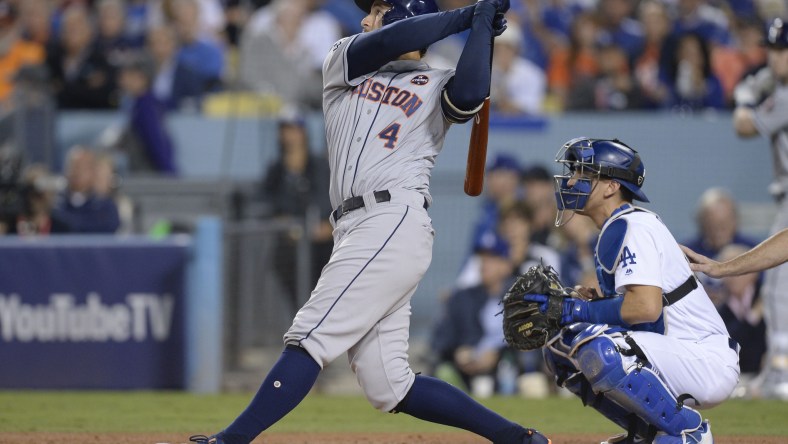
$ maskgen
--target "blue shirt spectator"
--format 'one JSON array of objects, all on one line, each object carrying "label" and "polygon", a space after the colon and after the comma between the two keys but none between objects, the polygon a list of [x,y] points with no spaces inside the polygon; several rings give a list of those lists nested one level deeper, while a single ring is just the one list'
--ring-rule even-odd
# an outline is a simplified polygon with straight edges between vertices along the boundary
[{"label": "blue shirt spectator", "polygon": [[202,37],[199,18],[199,5],[193,1],[180,1],[175,3],[174,12],[174,24],[180,40],[180,47],[177,53],[177,61],[201,76],[204,91],[216,90],[220,84],[224,63],[224,56],[222,48],[217,43]]},{"label": "blue shirt spectator", "polygon": [[204,92],[203,77],[191,68],[180,62],[176,57],[177,45],[177,37],[173,29],[165,27],[155,27],[149,30],[147,38],[147,48],[151,55],[155,64],[155,73],[152,85],[153,94],[169,110],[199,110]]},{"label": "blue shirt spectator", "polygon": [[522,193],[520,187],[521,168],[518,159],[511,154],[502,153],[497,155],[487,169],[485,192],[487,197],[482,204],[481,213],[473,232],[472,245],[477,245],[485,234],[497,231],[499,216],[501,209],[512,205],[516,202],[522,200]]},{"label": "blue shirt spectator", "polygon": [[100,197],[94,193],[94,184],[96,169],[96,159],[94,153],[86,148],[77,146],[69,151],[66,164],[66,176],[68,184],[66,191],[59,197],[53,209],[53,217],[63,222],[70,233],[113,233],[120,227],[120,220],[117,207],[111,198]]},{"label": "blue shirt spectator", "polygon": [[132,170],[150,170],[158,172],[171,174],[176,172],[173,144],[165,125],[165,107],[154,95],[151,87],[153,78],[154,66],[152,59],[146,54],[138,53],[129,56],[122,66],[120,72],[120,84],[125,98],[130,101],[129,118],[129,131],[135,140],[129,153]]}]

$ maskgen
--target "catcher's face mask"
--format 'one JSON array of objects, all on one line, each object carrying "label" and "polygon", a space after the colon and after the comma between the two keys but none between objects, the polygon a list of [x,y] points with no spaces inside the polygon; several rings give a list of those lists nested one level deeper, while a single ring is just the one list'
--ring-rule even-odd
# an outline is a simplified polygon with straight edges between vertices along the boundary
[{"label": "catcher's face mask", "polygon": [[[565,143],[556,155],[556,162],[562,165],[563,169],[562,174],[554,176],[555,193],[558,210],[556,217],[555,225],[560,226],[571,220],[571,215],[564,220],[565,210],[582,210],[585,206],[592,191],[594,182],[599,178],[599,168],[594,163],[594,150],[591,139],[586,138],[576,138]],[[569,184],[570,180],[574,183]]]}]

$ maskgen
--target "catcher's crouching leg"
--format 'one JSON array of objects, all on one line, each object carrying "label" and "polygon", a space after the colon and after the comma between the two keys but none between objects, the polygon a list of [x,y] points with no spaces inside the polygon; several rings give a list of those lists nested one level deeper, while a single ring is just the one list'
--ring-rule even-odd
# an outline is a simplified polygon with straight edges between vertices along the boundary
[{"label": "catcher's crouching leg", "polygon": [[578,346],[603,334],[620,334],[621,329],[598,325],[582,323],[573,324],[562,330],[561,334],[543,348],[543,352],[548,370],[553,376],[558,386],[566,388],[581,399],[584,405],[592,407],[604,416],[627,431],[627,437],[617,442],[628,443],[650,442],[658,430],[654,427],[649,425],[635,414],[612,401],[602,392],[596,393],[592,388],[591,384],[578,367],[574,355]]},{"label": "catcher's crouching leg", "polygon": [[[577,336],[573,341],[573,352],[578,368],[590,385],[594,393],[602,394],[611,401],[640,418],[658,430],[672,436],[681,436],[686,433],[697,430],[702,426],[703,420],[699,412],[683,405],[668,389],[658,375],[633,353],[637,347],[619,332],[610,335],[603,333],[588,337]],[[646,437],[651,438],[652,433],[647,433]]]}]

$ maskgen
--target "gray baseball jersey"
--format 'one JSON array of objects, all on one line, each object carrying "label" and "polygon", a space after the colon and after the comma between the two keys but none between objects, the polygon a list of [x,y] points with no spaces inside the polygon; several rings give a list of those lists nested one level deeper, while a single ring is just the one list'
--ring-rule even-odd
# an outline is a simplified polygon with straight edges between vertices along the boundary
[{"label": "gray baseball jersey", "polygon": [[330,197],[334,208],[349,197],[361,195],[368,191],[398,188],[418,191],[431,202],[428,189],[430,173],[450,125],[443,117],[440,102],[441,91],[455,71],[447,69],[433,69],[424,63],[415,61],[393,61],[377,71],[355,79],[348,79],[346,52],[356,35],[337,41],[326,59],[323,70],[324,96],[323,100],[329,160],[331,169]]},{"label": "gray baseball jersey", "polygon": [[[778,213],[771,232],[773,234],[788,226],[788,84],[780,84],[775,90],[754,112],[754,120],[759,133],[770,140],[773,159],[774,179],[771,190],[778,200]],[[764,301],[767,306],[764,312],[766,318],[769,337],[769,355],[774,361],[788,357],[788,263],[769,270],[765,274],[763,288]]]},{"label": "gray baseball jersey", "polygon": [[[383,411],[391,411],[410,390],[416,376],[408,364],[408,345],[411,298],[431,261],[434,232],[424,204],[430,202],[429,187],[430,173],[450,125],[444,117],[441,107],[441,93],[453,70],[433,69],[421,62],[400,60],[388,63],[377,71],[355,79],[348,79],[347,49],[356,36],[338,41],[324,62],[324,112],[331,172],[330,197],[335,208],[348,198],[362,196],[364,206],[330,220],[334,228],[334,249],[309,300],[299,312],[284,339],[286,343],[301,345],[322,367],[345,352],[370,404]],[[389,191],[390,201],[378,202],[373,192]]]}]

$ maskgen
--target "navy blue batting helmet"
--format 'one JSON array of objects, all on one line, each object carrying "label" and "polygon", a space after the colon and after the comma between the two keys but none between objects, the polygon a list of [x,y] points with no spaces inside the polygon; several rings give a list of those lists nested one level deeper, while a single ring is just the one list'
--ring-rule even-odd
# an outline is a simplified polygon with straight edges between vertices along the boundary
[{"label": "navy blue batting helmet", "polygon": [[[411,17],[425,14],[439,12],[439,8],[434,0],[380,0],[391,6],[391,9],[384,14],[382,20],[384,26],[394,22]],[[365,12],[369,13],[375,0],[355,0],[356,5]]]},{"label": "navy blue batting helmet", "polygon": [[788,48],[788,24],[783,20],[779,18],[775,18],[772,22],[767,32],[765,43],[766,46],[770,48],[780,49],[784,49]]}]

